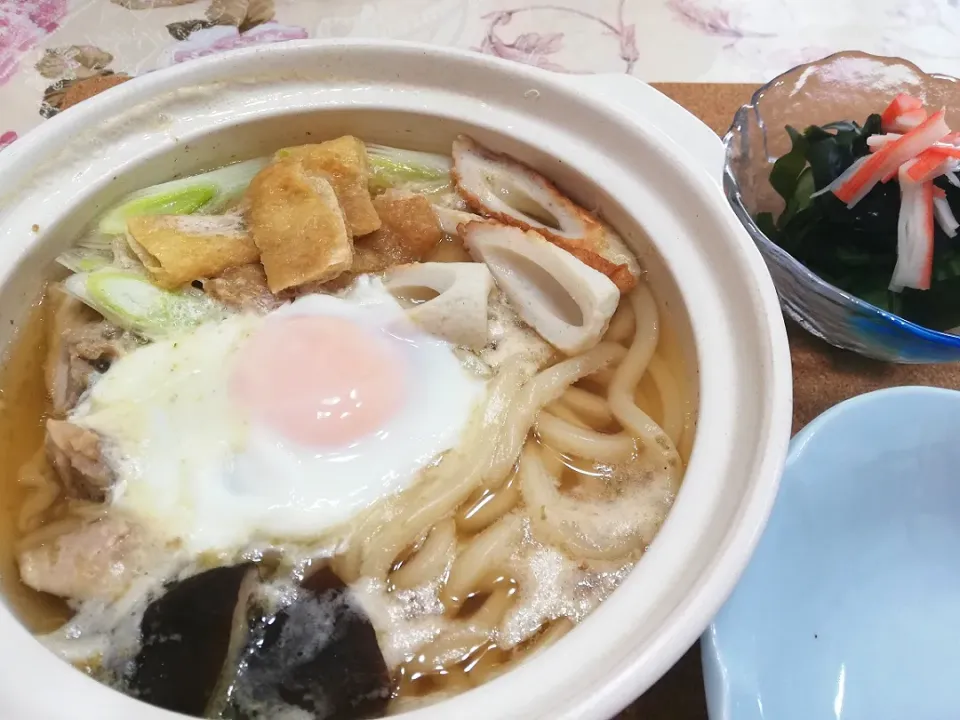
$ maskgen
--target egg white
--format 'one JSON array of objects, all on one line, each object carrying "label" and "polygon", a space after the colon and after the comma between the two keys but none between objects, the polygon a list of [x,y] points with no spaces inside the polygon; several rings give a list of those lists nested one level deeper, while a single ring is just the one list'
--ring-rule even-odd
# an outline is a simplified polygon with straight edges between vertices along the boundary
[{"label": "egg white", "polygon": [[[362,278],[341,296],[309,295],[264,316],[239,315],[198,327],[186,335],[144,346],[119,359],[88,393],[69,419],[100,434],[107,460],[119,478],[112,504],[166,537],[180,540],[192,553],[240,548],[255,540],[301,540],[321,536],[369,506],[413,484],[426,464],[455,445],[485,393],[485,382],[464,368],[448,343],[418,331],[407,322],[402,308],[375,278]],[[336,316],[382,332],[405,357],[409,370],[407,401],[400,411],[375,432],[343,447],[318,449],[297,445],[243,412],[228,393],[229,367],[238,350],[271,316]]]}]

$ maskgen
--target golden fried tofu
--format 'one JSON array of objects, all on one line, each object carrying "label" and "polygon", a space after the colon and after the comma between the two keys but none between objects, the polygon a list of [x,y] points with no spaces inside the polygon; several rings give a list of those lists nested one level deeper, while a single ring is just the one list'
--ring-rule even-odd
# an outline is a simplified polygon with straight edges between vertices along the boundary
[{"label": "golden fried tofu", "polygon": [[217,275],[227,268],[257,262],[260,252],[243,225],[241,217],[235,215],[217,216],[189,215],[152,215],[132,217],[128,221],[128,243],[159,285],[172,288],[198,279]]},{"label": "golden fried tofu", "polygon": [[270,164],[255,176],[245,195],[245,217],[248,229],[260,251],[270,291],[274,293],[309,282],[331,280],[350,268],[353,260],[353,244],[334,190],[325,178],[307,173],[299,161],[288,159]]},{"label": "golden fried tofu", "polygon": [[368,188],[370,176],[369,164],[364,142],[352,136],[345,136],[321,143],[284,148],[277,153],[277,158],[288,158],[300,161],[307,173],[324,175],[333,187],[343,211],[349,231],[355,237],[365,235],[380,228],[381,222],[372,202]]},{"label": "golden fried tofu", "polygon": [[352,273],[378,272],[399,265],[421,260],[435,249],[444,236],[430,202],[423,196],[410,193],[389,191],[374,199],[374,206],[383,223],[379,230],[356,241]]}]

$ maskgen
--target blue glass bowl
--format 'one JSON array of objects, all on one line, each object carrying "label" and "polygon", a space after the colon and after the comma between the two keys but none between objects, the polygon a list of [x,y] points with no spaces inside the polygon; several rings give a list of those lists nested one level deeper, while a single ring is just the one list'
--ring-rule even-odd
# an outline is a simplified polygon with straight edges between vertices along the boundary
[{"label": "blue glass bowl", "polygon": [[776,159],[790,150],[790,141],[784,130],[786,125],[802,128],[812,124],[822,125],[842,119],[862,119],[883,109],[896,94],[903,91],[922,99],[932,107],[948,107],[948,122],[960,120],[960,81],[951,77],[927,74],[906,60],[875,56],[858,52],[845,52],[790,70],[759,89],[748,104],[739,109],[725,138],[724,190],[731,206],[753,238],[764,257],[776,285],[784,312],[808,331],[835,346],[880,360],[902,363],[933,363],[960,361],[960,336],[927,329],[857,298],[821,279],[765,236],[753,220],[759,212],[769,211],[778,216],[784,204],[769,183],[769,173]]}]

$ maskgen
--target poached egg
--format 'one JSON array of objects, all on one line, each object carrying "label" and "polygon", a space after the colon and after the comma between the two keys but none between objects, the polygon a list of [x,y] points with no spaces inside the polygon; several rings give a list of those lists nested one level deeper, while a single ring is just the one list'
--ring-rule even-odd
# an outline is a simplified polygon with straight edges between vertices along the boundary
[{"label": "poached egg", "polygon": [[414,484],[425,465],[456,445],[485,393],[486,382],[468,371],[457,358],[452,345],[416,329],[379,279],[363,276],[341,295],[307,295],[264,316],[244,314],[201,326],[184,335],[144,346],[119,359],[93,386],[69,419],[100,434],[105,458],[118,477],[113,506],[195,553],[240,548],[255,540],[303,540],[320,537],[373,504]]}]

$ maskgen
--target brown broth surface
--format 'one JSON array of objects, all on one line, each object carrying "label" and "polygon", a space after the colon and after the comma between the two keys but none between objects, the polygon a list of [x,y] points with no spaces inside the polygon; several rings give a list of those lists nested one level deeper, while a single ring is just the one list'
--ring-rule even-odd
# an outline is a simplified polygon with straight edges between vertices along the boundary
[{"label": "brown broth surface", "polygon": [[20,470],[34,455],[44,442],[44,422],[51,411],[44,382],[43,365],[47,344],[45,315],[42,304],[38,302],[25,321],[17,330],[0,373],[0,456],[3,460],[0,470],[0,585],[7,603],[23,623],[33,632],[49,632],[63,624],[71,616],[65,602],[48,594],[34,591],[21,582],[16,559],[16,544],[19,539],[18,519],[25,492],[19,481]]}]

